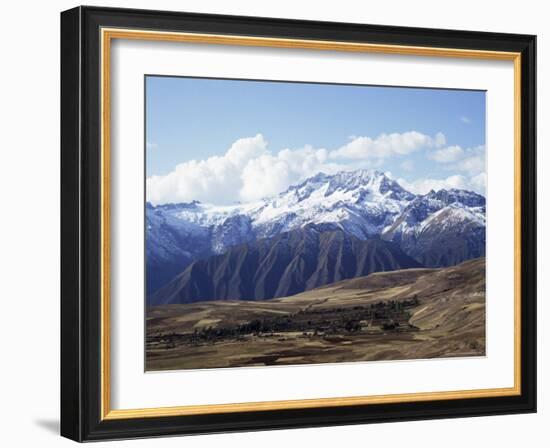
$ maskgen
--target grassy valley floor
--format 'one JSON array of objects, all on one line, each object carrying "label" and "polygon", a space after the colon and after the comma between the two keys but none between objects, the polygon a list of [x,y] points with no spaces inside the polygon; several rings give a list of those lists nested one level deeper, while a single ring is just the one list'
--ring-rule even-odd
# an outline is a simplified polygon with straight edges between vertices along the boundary
[{"label": "grassy valley floor", "polygon": [[485,258],[478,258],[453,267],[441,269],[412,269],[372,274],[368,276],[346,280],[289,297],[260,301],[212,301],[181,305],[165,305],[148,308],[146,320],[146,371],[208,368],[323,363],[451,357],[478,356],[485,355]]}]

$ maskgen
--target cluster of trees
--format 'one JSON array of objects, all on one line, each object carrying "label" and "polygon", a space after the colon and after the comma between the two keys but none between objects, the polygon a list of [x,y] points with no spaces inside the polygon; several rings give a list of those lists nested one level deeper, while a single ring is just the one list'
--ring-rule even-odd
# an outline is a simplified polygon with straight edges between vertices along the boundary
[{"label": "cluster of trees", "polygon": [[210,326],[200,329],[195,329],[193,333],[179,334],[174,333],[155,337],[156,342],[166,343],[166,347],[172,347],[181,342],[186,343],[195,343],[214,342],[227,339],[242,340],[246,335],[265,336],[270,336],[274,334],[295,331],[307,335],[329,335],[358,332],[371,325],[377,326],[385,331],[396,330],[409,320],[410,316],[409,309],[418,305],[418,300],[415,295],[412,299],[383,301],[367,305],[359,305],[351,307],[328,307],[316,309],[303,309],[295,313],[286,315],[279,315],[253,319],[244,323],[228,327],[218,326],[214,327]]}]

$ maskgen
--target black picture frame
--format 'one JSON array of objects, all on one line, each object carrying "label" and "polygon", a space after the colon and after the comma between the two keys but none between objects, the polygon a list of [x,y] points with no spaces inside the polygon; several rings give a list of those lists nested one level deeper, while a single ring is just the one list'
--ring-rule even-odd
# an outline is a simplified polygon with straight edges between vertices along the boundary
[{"label": "black picture frame", "polygon": [[[61,435],[79,441],[306,427],[536,412],[536,103],[536,36],[526,35],[325,22],[92,7],[78,7],[61,13],[61,379]],[[439,48],[516,52],[521,54],[521,261],[521,357],[521,394],[513,396],[440,400],[400,403],[357,405],[296,409],[219,413],[196,415],[111,419],[102,419],[101,404],[101,202],[100,101],[101,95],[100,30],[104,27],[326,41],[353,42]]]}]

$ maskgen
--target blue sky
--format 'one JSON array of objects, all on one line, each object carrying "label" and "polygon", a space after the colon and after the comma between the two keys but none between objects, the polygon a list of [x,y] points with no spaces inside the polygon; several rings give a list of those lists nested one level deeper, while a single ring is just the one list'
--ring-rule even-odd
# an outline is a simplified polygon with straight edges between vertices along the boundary
[{"label": "blue sky", "polygon": [[[473,91],[255,81],[227,80],[147,76],[146,81],[146,166],[148,196],[155,202],[196,199],[220,203],[256,199],[248,193],[243,196],[243,182],[258,182],[270,184],[258,189],[260,194],[267,194],[307,176],[314,170],[331,171],[358,167],[373,168],[390,173],[406,187],[421,193],[429,187],[459,187],[484,192],[485,154],[485,91]],[[220,196],[215,191],[225,187],[224,181],[227,185],[227,194]],[[230,177],[243,178],[240,184]],[[279,178],[263,180],[266,175]],[[202,173],[198,178],[191,170]],[[264,176],[257,175],[263,169]]]}]

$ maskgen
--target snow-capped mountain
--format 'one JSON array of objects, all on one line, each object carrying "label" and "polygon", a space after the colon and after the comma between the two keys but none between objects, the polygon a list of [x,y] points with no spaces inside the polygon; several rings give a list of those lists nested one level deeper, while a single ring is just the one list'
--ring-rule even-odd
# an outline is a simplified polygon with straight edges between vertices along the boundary
[{"label": "snow-capped mountain", "polygon": [[296,229],[308,224],[315,224],[329,228],[342,230],[360,239],[367,239],[379,234],[384,228],[392,223],[395,218],[415,196],[405,190],[398,184],[382,173],[375,171],[359,170],[354,172],[341,172],[331,176],[321,173],[289,189],[275,197],[264,201],[255,209],[251,211],[250,215],[259,236],[264,238],[279,233]]},{"label": "snow-capped mountain", "polygon": [[[395,181],[378,171],[359,170],[351,172],[342,172],[332,175],[320,173],[300,183],[275,196],[252,203],[227,206],[217,206],[195,202],[179,204],[147,205],[146,212],[147,238],[147,289],[150,294],[187,267],[193,261],[226,252],[230,247],[267,238],[312,225],[323,231],[339,230],[361,240],[382,238],[399,244],[406,253],[418,259],[406,249],[416,253],[417,234],[427,234],[452,220],[437,218],[437,212],[457,222],[454,231],[463,223],[474,221],[484,228],[485,199],[475,193],[459,190],[431,192],[426,195],[418,196],[406,191]],[[460,219],[458,209],[463,210],[464,216]]]},{"label": "snow-capped mountain", "polygon": [[477,193],[461,190],[452,189],[450,190],[431,191],[425,195],[419,195],[409,204],[391,226],[384,230],[381,238],[399,244],[403,251],[424,265],[430,267],[449,266],[471,258],[475,258],[485,255],[485,198]]}]

